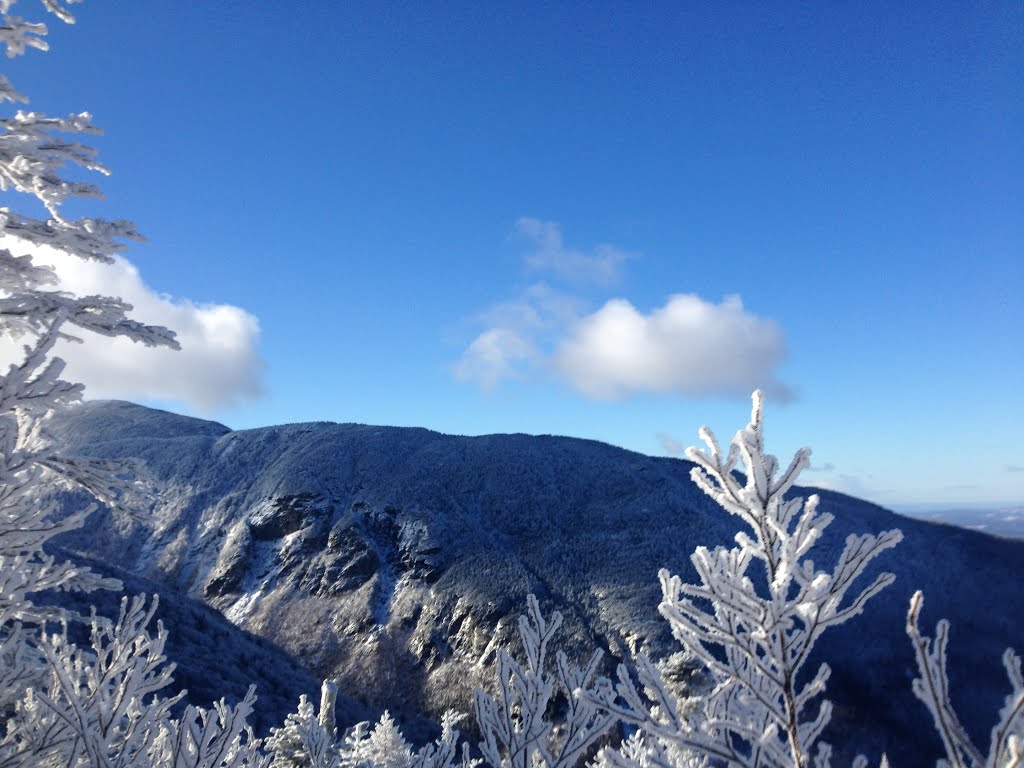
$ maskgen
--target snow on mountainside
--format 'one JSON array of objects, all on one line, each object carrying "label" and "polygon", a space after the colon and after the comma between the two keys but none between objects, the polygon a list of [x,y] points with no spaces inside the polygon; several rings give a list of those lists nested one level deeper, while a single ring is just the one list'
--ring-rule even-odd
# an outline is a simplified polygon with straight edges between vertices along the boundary
[{"label": "snow on mountainside", "polygon": [[[119,402],[90,402],[61,417],[53,429],[70,452],[142,460],[162,493],[131,521],[108,512],[62,541],[63,546],[111,563],[217,608],[235,624],[278,645],[317,676],[336,676],[344,690],[368,703],[438,716],[445,708],[470,709],[472,688],[491,683],[496,648],[516,645],[513,628],[530,592],[537,594],[545,611],[557,608],[566,616],[561,647],[578,658],[600,646],[612,660],[630,660],[640,649],[662,660],[678,650],[658,612],[660,566],[695,581],[689,556],[696,546],[730,543],[739,526],[691,483],[688,461],[644,456],[596,442],[562,437],[513,435],[456,438],[422,429],[310,423],[233,432],[224,426]],[[1007,686],[999,656],[1008,645],[1022,649],[1024,601],[1019,585],[1024,543],[911,519],[850,497],[822,491],[822,507],[837,517],[816,549],[818,559],[834,558],[848,534],[902,527],[906,540],[876,568],[896,572],[897,583],[869,604],[864,615],[826,635],[818,653],[834,667],[828,691],[837,708],[829,739],[840,750],[882,751],[903,766],[930,764],[941,749],[937,740],[923,751],[905,741],[909,732],[933,739],[929,717],[909,689],[915,666],[904,628],[908,598],[917,587],[926,590],[926,625],[943,615],[953,622],[950,656],[953,698],[973,736],[983,742]]]}]

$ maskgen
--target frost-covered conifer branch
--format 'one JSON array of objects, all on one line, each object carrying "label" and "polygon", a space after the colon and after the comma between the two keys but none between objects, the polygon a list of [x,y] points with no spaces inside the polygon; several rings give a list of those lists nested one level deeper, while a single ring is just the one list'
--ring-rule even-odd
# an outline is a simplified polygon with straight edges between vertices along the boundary
[{"label": "frost-covered conifer branch", "polygon": [[[549,622],[545,620],[535,595],[528,595],[528,615],[520,617],[519,630],[527,663],[525,669],[502,648],[498,653],[498,697],[477,690],[475,698],[477,721],[484,738],[478,745],[486,761],[495,768],[535,768],[539,764],[552,768],[568,768],[574,765],[595,742],[609,731],[614,722],[614,715],[596,707],[593,696],[582,695],[590,686],[601,658],[600,651],[596,652],[585,667],[578,668],[570,664],[563,653],[556,654],[557,679],[545,671],[548,643],[561,624],[562,616],[556,611]],[[557,731],[545,715],[555,690],[560,690],[569,702],[565,725]]]},{"label": "frost-covered conifer branch", "polygon": [[[18,0],[0,0],[0,14],[3,14],[3,21],[0,25],[0,45],[3,45],[9,58],[13,58],[24,53],[27,49],[32,48],[44,51],[48,50],[48,45],[44,38],[48,31],[45,24],[37,22],[28,22],[21,18],[10,15],[10,10]],[[63,22],[71,24],[75,23],[75,18],[68,9],[56,0],[41,0],[44,9],[53,14]],[[68,0],[69,5],[81,0]]]},{"label": "frost-covered conifer branch", "polygon": [[1007,695],[997,723],[992,730],[989,751],[986,756],[972,743],[956,714],[950,698],[948,677],[946,668],[949,622],[942,618],[937,624],[934,640],[921,634],[919,628],[919,618],[923,603],[923,592],[917,591],[911,599],[907,620],[906,630],[914,648],[920,676],[913,681],[913,692],[929,709],[946,751],[946,760],[939,760],[937,765],[958,768],[1020,768],[1024,763],[1024,678],[1022,674],[1021,659],[1008,647],[1002,659],[1011,685],[1011,692]]},{"label": "frost-covered conifer branch", "polygon": [[25,642],[28,636],[13,626],[12,622],[37,622],[53,617],[52,611],[41,610],[34,605],[31,595],[49,589],[76,589],[87,591],[99,588],[120,588],[119,581],[100,578],[86,568],[56,562],[43,548],[51,538],[80,526],[95,507],[88,507],[70,515],[57,516],[51,502],[40,499],[40,490],[47,478],[89,488],[101,499],[111,499],[118,481],[113,469],[102,462],[57,457],[45,429],[45,418],[50,409],[76,398],[81,388],[58,378],[64,363],[46,357],[58,333],[54,327],[26,348],[26,357],[20,365],[12,365],[6,376],[0,378],[0,632],[7,652],[22,658],[32,657],[27,651],[15,653],[14,643]]},{"label": "frost-covered conifer branch", "polygon": [[[53,451],[44,424],[50,412],[80,399],[82,387],[60,379],[64,363],[50,356],[57,339],[75,339],[65,331],[66,325],[107,336],[122,336],[147,345],[177,347],[173,333],[163,328],[145,325],[127,317],[131,307],[120,299],[96,296],[76,297],[50,289],[56,279],[52,268],[37,266],[26,249],[32,244],[51,245],[79,258],[106,261],[123,248],[122,239],[140,237],[129,223],[85,219],[75,222],[63,219],[58,209],[68,196],[93,195],[95,187],[60,178],[61,170],[69,164],[106,173],[91,147],[61,138],[60,133],[96,133],[88,114],[52,119],[33,113],[20,112],[0,122],[0,188],[32,195],[46,207],[52,217],[46,223],[5,209],[0,210],[0,224],[5,235],[0,250],[0,333],[17,337],[28,334],[33,340],[25,346],[25,358],[0,378],[0,504],[11,509],[29,498],[22,493],[49,478],[77,484],[105,502],[113,501],[127,481],[122,468],[88,459],[60,456]],[[24,51],[22,33],[31,28],[36,36],[46,35],[45,25],[27,25],[9,16],[13,1],[0,3],[7,31],[0,38],[11,56]],[[43,0],[43,7],[65,22],[74,22],[66,6],[53,0]],[[24,514],[8,513],[0,522],[4,530],[15,530],[28,519]],[[4,100],[26,100],[4,80],[0,93]]]},{"label": "frost-covered conifer branch", "polygon": [[48,45],[44,38],[47,32],[46,24],[28,22],[19,17],[8,14],[7,9],[14,3],[8,3],[2,10],[4,14],[3,22],[0,26],[0,41],[4,46],[8,57],[12,58],[22,54],[29,48],[48,50]]},{"label": "frost-covered conifer branch", "polygon": [[[39,335],[50,331],[54,318],[63,312],[64,321],[81,328],[106,335],[122,336],[151,345],[177,346],[173,334],[165,329],[142,325],[125,317],[131,307],[118,299],[94,296],[78,298],[42,288],[53,283],[53,271],[35,266],[30,255],[23,251],[30,245],[49,245],[81,259],[111,262],[113,254],[124,249],[123,239],[142,239],[130,222],[93,219],[65,220],[59,208],[70,197],[99,196],[96,185],[61,176],[68,166],[106,174],[110,172],[97,160],[95,149],[81,142],[62,138],[66,135],[85,135],[98,133],[88,112],[54,119],[34,112],[19,111],[0,122],[0,190],[21,192],[37,199],[51,216],[47,222],[0,208],[0,231],[5,235],[0,253],[0,332],[18,334],[27,332]],[[46,49],[44,45],[26,41],[25,34],[30,31],[36,43],[47,33],[44,25],[31,25],[10,16],[11,1],[0,7],[5,19],[0,38],[10,56],[24,52],[26,46]],[[44,7],[66,22],[74,21],[66,7],[52,0],[43,0]],[[0,101],[27,101],[4,79],[0,85]]]},{"label": "frost-covered conifer branch", "polygon": [[160,719],[168,717],[170,707],[179,698],[161,699],[155,694],[170,681],[173,665],[166,667],[162,649],[167,635],[161,626],[154,638],[146,629],[157,604],[147,608],[142,598],[122,602],[119,619],[114,623],[92,616],[89,647],[80,647],[69,639],[66,624],[61,632],[44,633],[37,646],[46,664],[45,680],[39,689],[28,688],[7,725],[7,732],[0,746],[0,766],[21,766],[51,764],[76,765],[83,761],[92,766],[120,766],[143,765],[157,738]]},{"label": "frost-covered conifer branch", "polygon": [[[644,698],[621,670],[617,684],[605,683],[600,689],[605,707],[626,721],[637,724],[653,737],[667,739],[733,765],[810,767],[817,746],[816,765],[827,766],[829,749],[818,741],[832,714],[827,699],[814,706],[824,691],[831,670],[823,664],[809,679],[802,669],[815,642],[826,629],[859,614],[868,600],[893,581],[890,573],[879,576],[868,586],[851,594],[855,581],[878,555],[897,544],[903,536],[898,530],[849,537],[832,572],[820,570],[806,557],[833,518],[819,511],[819,497],[785,499],[809,459],[810,451],[802,448],[782,472],[777,458],[764,451],[762,393],[754,392],[751,422],[736,434],[725,457],[711,431],[704,427],[699,433],[708,447],[706,454],[691,447],[686,454],[696,465],[690,474],[695,483],[727,511],[744,521],[752,531],[736,534],[736,547],[697,548],[691,559],[701,583],[689,584],[663,570],[660,575],[664,600],[658,608],[683,646],[707,666],[716,683],[697,713],[684,719],[673,710],[657,669],[648,664],[640,670]],[[766,589],[758,590],[747,571],[755,561],[763,564]],[[732,472],[741,461],[745,478],[741,479]]]},{"label": "frost-covered conifer branch", "polygon": [[[66,169],[109,173],[98,161],[95,150],[76,138],[98,133],[88,112],[55,119],[34,112],[20,111],[0,121],[0,190],[28,194],[41,203],[50,217],[45,220],[0,208],[0,335],[29,338],[22,360],[0,377],[0,710],[4,728],[0,745],[0,768],[51,766],[107,768],[165,766],[177,768],[265,768],[268,762],[246,723],[256,697],[253,690],[234,708],[221,701],[211,711],[188,706],[181,720],[171,718],[171,709],[184,694],[162,696],[175,668],[164,656],[165,630],[147,631],[157,606],[139,598],[123,603],[116,623],[92,615],[90,641],[81,647],[70,640],[66,622],[62,631],[39,632],[39,625],[56,615],[33,604],[33,594],[47,589],[121,588],[118,581],[100,578],[83,568],[55,561],[43,548],[52,537],[80,526],[94,506],[63,516],[42,500],[45,486],[57,483],[83,488],[98,500],[114,504],[134,482],[129,465],[58,454],[45,426],[51,414],[81,398],[82,386],[61,379],[64,363],[51,355],[57,340],[80,340],[67,329],[123,337],[151,346],[179,347],[172,332],[129,319],[130,305],[115,297],[76,296],[57,290],[55,269],[34,263],[33,248],[48,245],[80,259],[111,263],[126,240],[142,240],[130,222],[85,218],[69,221],[59,210],[68,197],[99,196],[96,185],[61,175]],[[0,0],[0,43],[12,57],[32,48],[45,50],[46,27],[9,14],[14,0]],[[27,102],[5,78],[0,77],[0,102]],[[58,0],[42,0],[43,7],[67,23],[75,20]]]},{"label": "frost-covered conifer branch", "polygon": [[583,692],[583,696],[624,723],[639,727],[641,735],[619,749],[603,748],[597,759],[600,765],[622,768],[678,768],[683,765],[700,765],[709,757],[728,764],[743,764],[743,756],[727,745],[718,744],[702,733],[695,717],[682,711],[684,706],[691,703],[677,701],[668,689],[660,672],[645,654],[638,654],[636,675],[640,688],[634,682],[629,669],[623,663],[618,666],[616,683],[601,677],[592,689]]},{"label": "frost-covered conifer branch", "polygon": [[[441,717],[442,733],[441,737],[431,744],[427,744],[413,755],[409,768],[476,768],[484,762],[480,759],[470,757],[469,744],[463,740],[461,747],[461,753],[458,749],[458,744],[460,732],[455,726],[465,718],[464,714],[448,711]],[[461,755],[461,760],[455,764],[455,760],[457,755]]]},{"label": "frost-covered conifer branch", "polygon": [[67,632],[44,634],[40,644],[51,678],[48,688],[35,694],[39,720],[63,726],[71,736],[71,747],[66,754],[68,765],[83,756],[94,766],[130,766],[144,764],[156,743],[160,721],[169,718],[170,708],[182,697],[162,698],[158,694],[171,682],[175,665],[167,662],[164,649],[168,632],[158,623],[156,636],[150,635],[147,629],[157,607],[156,597],[147,608],[143,596],[131,599],[123,598],[119,617],[113,624],[92,614],[89,647],[81,648],[68,640]]}]

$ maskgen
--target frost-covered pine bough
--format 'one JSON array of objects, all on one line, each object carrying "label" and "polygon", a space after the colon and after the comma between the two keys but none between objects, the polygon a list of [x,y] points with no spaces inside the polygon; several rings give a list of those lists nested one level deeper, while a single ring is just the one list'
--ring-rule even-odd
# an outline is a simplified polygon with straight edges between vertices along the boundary
[{"label": "frost-covered pine bough", "polygon": [[[777,459],[764,451],[761,392],[754,392],[751,422],[737,433],[724,457],[710,429],[699,432],[709,452],[689,448],[686,455],[698,465],[690,472],[694,482],[728,512],[743,521],[750,530],[736,534],[736,547],[698,548],[691,557],[701,584],[689,584],[663,570],[659,573],[664,597],[659,609],[684,647],[707,666],[714,682],[713,690],[688,715],[669,693],[657,668],[645,658],[638,660],[639,689],[624,666],[619,668],[617,684],[606,680],[594,697],[621,719],[642,729],[646,747],[630,746],[644,761],[622,752],[608,756],[621,765],[668,765],[671,749],[693,750],[728,765],[756,768],[828,766],[830,747],[819,739],[832,714],[831,702],[821,698],[831,671],[824,663],[811,676],[804,672],[809,653],[825,630],[857,616],[871,598],[893,581],[892,574],[880,574],[866,587],[854,589],[854,583],[873,559],[902,540],[901,531],[849,536],[832,571],[819,570],[807,555],[833,517],[818,510],[818,498],[785,498],[810,456],[809,449],[800,450],[781,474]],[[745,477],[741,480],[732,472],[741,461]]]},{"label": "frost-covered pine bough", "polygon": [[[65,364],[50,354],[58,339],[77,341],[81,331],[124,337],[148,345],[178,347],[171,330],[145,325],[127,317],[131,307],[116,297],[74,296],[58,288],[53,268],[37,265],[32,255],[38,247],[51,247],[82,260],[110,263],[125,246],[124,241],[141,239],[130,222],[88,218],[68,219],[61,214],[60,207],[70,197],[96,197],[101,193],[94,185],[64,177],[66,171],[76,168],[106,173],[93,149],[70,137],[97,132],[87,112],[59,119],[20,110],[0,121],[0,191],[28,194],[47,215],[41,218],[0,207],[0,334],[24,342],[24,357],[0,378],[0,556],[4,574],[0,591],[0,618],[5,624],[37,618],[28,596],[44,589],[109,587],[83,569],[57,563],[43,553],[43,544],[55,535],[81,525],[88,510],[55,522],[39,491],[53,482],[84,488],[100,501],[114,502],[129,479],[112,463],[57,454],[45,429],[48,416],[80,398],[83,386],[60,379]],[[15,0],[0,0],[0,41],[10,58],[31,49],[47,50],[45,24],[29,22],[10,13]],[[0,74],[0,102],[27,103],[26,99]],[[75,21],[66,7],[53,0],[43,0],[44,7],[66,23]]]}]

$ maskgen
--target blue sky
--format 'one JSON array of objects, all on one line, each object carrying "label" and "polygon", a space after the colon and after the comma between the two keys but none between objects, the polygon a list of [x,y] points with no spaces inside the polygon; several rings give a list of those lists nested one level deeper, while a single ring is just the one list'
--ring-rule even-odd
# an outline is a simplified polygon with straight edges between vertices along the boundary
[{"label": "blue sky", "polygon": [[94,393],[117,395],[218,419],[235,428],[308,420],[414,425],[460,434],[519,431],[590,437],[659,456],[692,443],[705,422],[725,441],[747,418],[752,387],[768,389],[768,445],[782,456],[810,444],[816,468],[805,479],[889,505],[1024,502],[1021,330],[1024,324],[1024,5],[1014,2],[891,5],[884,3],[258,3],[89,2],[77,7],[74,28],[51,22],[50,50],[9,61],[4,72],[45,113],[90,110],[107,133],[97,142],[113,175],[101,183],[108,199],[73,211],[133,219],[151,241],[128,252],[154,300],[173,296],[182,315],[158,314],[155,321],[188,325],[207,304],[221,306],[224,325],[203,325],[206,356],[161,363],[157,379],[183,378],[180,392],[129,372],[115,380],[81,368]]}]

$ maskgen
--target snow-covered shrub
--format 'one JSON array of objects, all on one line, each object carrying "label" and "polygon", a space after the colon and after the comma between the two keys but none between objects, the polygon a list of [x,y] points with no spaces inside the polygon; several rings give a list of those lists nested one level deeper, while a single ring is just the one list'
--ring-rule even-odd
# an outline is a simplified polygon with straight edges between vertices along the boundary
[{"label": "snow-covered shrub", "polygon": [[[271,759],[270,768],[455,768],[459,733],[455,726],[462,716],[449,712],[442,719],[442,736],[436,741],[414,752],[389,712],[385,711],[378,723],[371,728],[366,721],[354,726],[339,743],[334,716],[336,685],[331,681],[325,681],[322,690],[320,712],[316,713],[312,704],[305,695],[301,696],[297,712],[290,714],[281,728],[274,729],[264,745]],[[468,745],[464,743],[459,768],[474,768],[480,762],[469,759]]]},{"label": "snow-covered shrub", "polygon": [[[692,715],[686,713],[668,691],[656,666],[643,657],[638,662],[639,689],[627,669],[620,667],[616,684],[604,680],[595,697],[612,713],[644,730],[647,764],[670,764],[668,745],[697,750],[714,760],[748,768],[828,765],[830,748],[818,740],[832,713],[829,700],[814,701],[823,693],[831,670],[825,663],[810,677],[803,670],[811,650],[824,631],[859,614],[868,600],[893,581],[891,574],[881,574],[867,587],[848,594],[854,583],[873,559],[902,540],[899,530],[850,537],[831,572],[818,569],[807,556],[832,517],[818,512],[818,498],[784,498],[809,460],[810,450],[799,450],[787,469],[780,473],[777,458],[764,452],[761,392],[754,392],[751,422],[735,436],[725,457],[707,427],[700,433],[710,453],[690,448],[686,455],[698,465],[690,472],[694,482],[725,509],[751,528],[736,535],[737,547],[697,548],[691,559],[702,583],[689,585],[662,569],[660,575],[664,599],[658,608],[671,625],[674,636],[710,670],[715,686]],[[624,752],[607,756],[623,765],[644,765]],[[742,461],[745,480],[732,473],[738,461]],[[747,574],[755,563],[763,573]]]},{"label": "snow-covered shrub", "polygon": [[269,761],[256,751],[259,745],[245,721],[256,698],[253,690],[234,708],[219,701],[212,711],[189,706],[180,719],[172,717],[172,709],[182,696],[166,697],[160,693],[171,681],[174,668],[162,653],[168,632],[159,623],[155,636],[147,630],[157,606],[141,597],[123,600],[119,618],[114,623],[92,615],[88,646],[79,646],[69,639],[66,623],[59,632],[44,632],[34,646],[45,660],[43,685],[28,688],[7,720],[0,746],[0,766],[23,768],[53,766],[119,768],[165,766],[176,768],[263,768]]}]

